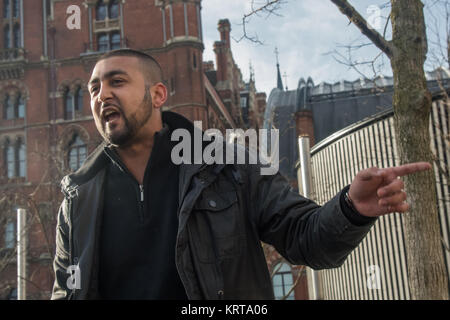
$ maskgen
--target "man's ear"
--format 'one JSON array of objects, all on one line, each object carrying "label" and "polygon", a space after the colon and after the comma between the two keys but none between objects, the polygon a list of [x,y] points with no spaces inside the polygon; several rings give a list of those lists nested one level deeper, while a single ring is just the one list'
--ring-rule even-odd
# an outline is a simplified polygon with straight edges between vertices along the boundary
[{"label": "man's ear", "polygon": [[151,95],[152,99],[152,103],[155,108],[159,108],[163,106],[167,99],[167,87],[163,84],[160,82],[151,87],[150,90]]}]

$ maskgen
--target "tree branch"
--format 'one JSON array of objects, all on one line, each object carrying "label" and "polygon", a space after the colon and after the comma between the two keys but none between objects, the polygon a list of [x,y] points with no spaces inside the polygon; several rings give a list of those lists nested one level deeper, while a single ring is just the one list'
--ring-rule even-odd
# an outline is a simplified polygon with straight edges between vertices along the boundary
[{"label": "tree branch", "polygon": [[388,41],[381,35],[376,31],[368,27],[368,24],[364,18],[358,13],[356,9],[352,6],[345,0],[331,0],[339,9],[343,14],[347,16],[352,23],[366,36],[381,50],[390,58],[391,58],[393,54],[392,49],[392,44]]},{"label": "tree branch", "polygon": [[265,0],[265,4],[259,6],[255,9],[255,0],[251,0],[251,11],[243,16],[242,21],[243,31],[243,35],[238,39],[233,38],[236,42],[240,42],[243,38],[259,44],[263,46],[264,43],[260,41],[257,35],[252,36],[248,34],[246,29],[246,25],[249,21],[250,18],[254,15],[259,16],[259,13],[263,13],[263,12],[267,13],[267,16],[274,15],[278,15],[276,12],[285,1],[283,0]]}]

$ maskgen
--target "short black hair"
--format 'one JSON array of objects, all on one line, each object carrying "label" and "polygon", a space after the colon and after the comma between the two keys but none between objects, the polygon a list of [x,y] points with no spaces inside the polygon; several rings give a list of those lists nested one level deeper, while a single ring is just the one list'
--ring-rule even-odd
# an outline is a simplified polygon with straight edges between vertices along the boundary
[{"label": "short black hair", "polygon": [[113,57],[124,56],[134,57],[138,58],[141,63],[143,67],[144,73],[146,80],[153,84],[159,82],[163,82],[163,76],[162,69],[160,65],[156,59],[150,55],[138,50],[130,49],[116,49],[118,50],[113,50],[106,53],[99,57],[98,62],[105,59]]}]

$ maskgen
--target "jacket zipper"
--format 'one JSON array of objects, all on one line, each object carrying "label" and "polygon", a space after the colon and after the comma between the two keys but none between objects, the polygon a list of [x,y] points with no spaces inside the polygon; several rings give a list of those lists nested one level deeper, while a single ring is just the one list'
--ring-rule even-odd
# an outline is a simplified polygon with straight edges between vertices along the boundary
[{"label": "jacket zipper", "polygon": [[139,211],[140,217],[142,224],[144,221],[144,213],[143,215],[144,209],[144,186],[139,184],[140,196],[139,207]]}]

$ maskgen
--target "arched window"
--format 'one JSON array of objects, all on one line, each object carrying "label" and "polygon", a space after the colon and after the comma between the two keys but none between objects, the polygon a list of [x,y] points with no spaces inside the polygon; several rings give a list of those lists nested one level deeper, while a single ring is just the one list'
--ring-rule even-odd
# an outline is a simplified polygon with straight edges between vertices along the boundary
[{"label": "arched window", "polygon": [[119,49],[120,47],[120,33],[118,32],[114,32],[112,33],[111,34],[111,50]]},{"label": "arched window", "polygon": [[74,118],[74,101],[73,96],[69,89],[67,89],[64,95],[64,117],[66,120],[70,120]]},{"label": "arched window", "polygon": [[105,20],[107,16],[107,6],[104,2],[103,0],[99,0],[96,7],[96,20],[98,21]]},{"label": "arched window", "polygon": [[4,119],[13,119],[15,114],[14,109],[14,102],[12,98],[8,95],[6,95],[4,102]]},{"label": "arched window", "polygon": [[22,139],[20,137],[14,145],[8,139],[4,146],[5,154],[4,156],[6,164],[6,174],[8,178],[21,177],[26,177],[26,147]]},{"label": "arched window", "polygon": [[78,135],[75,135],[72,140],[72,142],[70,145],[68,156],[68,160],[69,168],[74,171],[75,171],[79,168],[80,168],[86,158],[87,154],[87,149],[86,145],[81,139]]},{"label": "arched window", "polygon": [[111,0],[109,4],[109,18],[111,19],[115,19],[119,17],[119,7],[118,0]]},{"label": "arched window", "polygon": [[78,87],[75,94],[75,112],[80,112],[82,111],[83,103],[83,93],[81,87]]},{"label": "arched window", "polygon": [[293,279],[292,270],[290,266],[286,263],[277,264],[274,268],[274,270],[277,270],[276,274],[274,275],[272,280],[274,289],[275,299],[279,300],[284,298],[287,300],[294,300],[294,291],[291,289],[293,285]]}]

